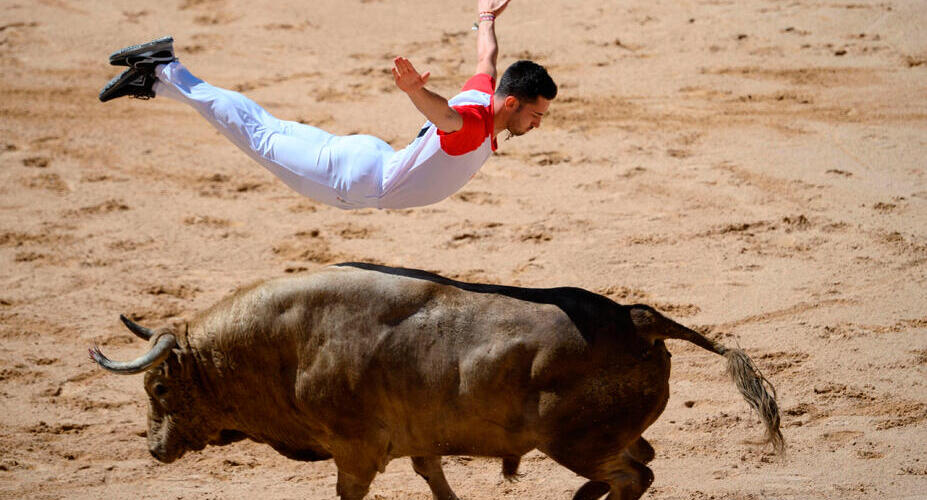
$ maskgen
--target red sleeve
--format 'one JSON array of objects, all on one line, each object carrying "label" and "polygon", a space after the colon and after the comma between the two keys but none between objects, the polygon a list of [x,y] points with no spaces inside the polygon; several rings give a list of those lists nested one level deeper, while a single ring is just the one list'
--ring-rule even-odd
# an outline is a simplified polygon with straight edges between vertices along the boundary
[{"label": "red sleeve", "polygon": [[453,156],[459,156],[470,152],[478,148],[490,134],[492,127],[492,117],[488,108],[477,104],[473,105],[453,106],[452,108],[458,112],[464,120],[462,128],[454,132],[448,133],[438,130],[442,150]]},{"label": "red sleeve", "polygon": [[495,84],[494,80],[490,75],[483,73],[478,73],[469,79],[463,86],[462,91],[472,90],[476,90],[492,95],[494,92]]}]

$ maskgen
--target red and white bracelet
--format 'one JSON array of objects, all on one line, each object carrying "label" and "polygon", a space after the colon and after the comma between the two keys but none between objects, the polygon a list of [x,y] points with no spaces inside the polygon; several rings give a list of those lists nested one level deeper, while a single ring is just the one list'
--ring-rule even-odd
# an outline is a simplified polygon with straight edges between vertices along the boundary
[{"label": "red and white bracelet", "polygon": [[495,14],[489,10],[484,12],[480,12],[478,21],[473,23],[472,30],[477,32],[480,24],[485,21],[494,22],[495,18]]}]

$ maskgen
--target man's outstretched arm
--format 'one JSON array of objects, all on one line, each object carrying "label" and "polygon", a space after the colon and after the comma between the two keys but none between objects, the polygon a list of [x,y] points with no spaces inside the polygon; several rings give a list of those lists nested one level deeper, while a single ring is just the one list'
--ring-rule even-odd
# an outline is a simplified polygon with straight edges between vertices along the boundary
[{"label": "man's outstretched arm", "polygon": [[506,8],[510,0],[478,0],[479,15],[477,41],[477,51],[478,59],[476,72],[488,74],[494,81],[497,75],[496,64],[498,52],[498,46],[494,28],[494,21]]},{"label": "man's outstretched arm", "polygon": [[463,119],[460,114],[448,105],[448,101],[441,96],[432,92],[424,87],[430,75],[430,71],[420,75],[408,60],[398,56],[394,61],[393,75],[396,85],[407,94],[418,110],[432,123],[440,130],[447,133],[455,132],[463,127]]}]

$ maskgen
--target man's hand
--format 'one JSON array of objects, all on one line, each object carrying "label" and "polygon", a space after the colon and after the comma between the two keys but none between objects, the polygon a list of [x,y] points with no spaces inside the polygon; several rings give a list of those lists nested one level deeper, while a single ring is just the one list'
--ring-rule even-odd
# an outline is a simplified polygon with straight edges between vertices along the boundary
[{"label": "man's hand", "polygon": [[488,12],[492,12],[495,16],[499,16],[503,12],[507,6],[510,0],[478,0],[478,5],[479,13]]},{"label": "man's hand", "polygon": [[420,75],[415,69],[410,61],[402,57],[396,57],[394,60],[394,67],[392,70],[396,86],[404,92],[408,94],[424,87],[430,75],[430,71]]},{"label": "man's hand", "polygon": [[440,130],[449,133],[459,130],[463,125],[463,119],[459,113],[448,105],[448,100],[424,88],[431,73],[419,74],[408,60],[402,57],[395,57],[392,71],[395,83],[410,99],[419,111],[433,124]]}]

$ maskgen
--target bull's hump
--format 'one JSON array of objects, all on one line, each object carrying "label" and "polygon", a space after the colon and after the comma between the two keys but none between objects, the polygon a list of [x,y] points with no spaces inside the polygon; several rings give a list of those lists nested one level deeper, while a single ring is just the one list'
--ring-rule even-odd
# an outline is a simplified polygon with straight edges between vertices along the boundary
[{"label": "bull's hump", "polygon": [[339,295],[358,303],[377,301],[400,302],[420,302],[428,300],[436,294],[447,291],[447,287],[442,284],[372,271],[347,267],[331,267],[332,273],[326,273],[323,288],[327,293]]},{"label": "bull's hump", "polygon": [[[332,276],[332,288],[337,290],[349,301],[356,304],[373,301],[390,316],[405,317],[420,309],[436,309],[440,311],[473,312],[483,311],[488,314],[516,318],[526,315],[534,317],[544,311],[544,315],[552,317],[550,321],[569,321],[555,300],[551,299],[560,289],[533,289],[486,284],[460,282],[427,272],[413,269],[376,267],[371,269],[344,265],[336,268],[345,272]],[[395,323],[387,319],[387,323]]]},{"label": "bull's hump", "polygon": [[343,263],[333,267],[368,274],[364,279],[383,280],[401,284],[400,289],[406,291],[416,289],[426,292],[436,290],[435,285],[447,296],[458,294],[467,296],[466,300],[481,301],[480,297],[486,298],[490,301],[498,301],[503,297],[524,303],[543,304],[555,306],[568,316],[587,340],[592,341],[600,335],[612,336],[616,327],[624,333],[629,333],[626,322],[619,318],[628,314],[622,312],[622,307],[606,297],[583,289],[571,287],[545,288],[528,288],[488,284],[463,282],[451,279],[423,270],[393,267],[364,263]]}]

